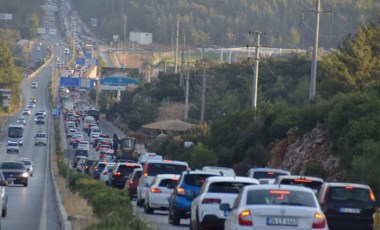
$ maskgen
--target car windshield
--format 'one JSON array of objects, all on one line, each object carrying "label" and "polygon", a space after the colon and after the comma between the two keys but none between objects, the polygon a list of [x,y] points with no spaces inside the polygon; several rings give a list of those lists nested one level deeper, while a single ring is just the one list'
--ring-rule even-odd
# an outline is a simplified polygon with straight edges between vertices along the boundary
[{"label": "car windshield", "polygon": [[311,188],[314,192],[315,193],[318,191],[323,183],[322,181],[316,181],[305,179],[282,179],[280,183],[281,184],[294,185]]},{"label": "car windshield", "polygon": [[29,166],[31,165],[31,161],[27,160],[21,160],[19,161],[24,163],[24,165]]},{"label": "car windshield", "polygon": [[44,134],[36,134],[36,137],[39,138],[45,138],[46,135]]},{"label": "car windshield", "polygon": [[135,175],[134,173],[133,179],[139,179],[141,176],[142,171],[137,171],[136,173],[135,171]]},{"label": "car windshield", "polygon": [[268,190],[263,190],[252,190],[247,192],[247,196],[246,203],[248,205],[283,205],[300,206],[315,207],[317,206],[314,198],[314,194],[310,192],[301,191],[287,190],[278,189]]},{"label": "car windshield", "polygon": [[0,169],[25,169],[25,165],[23,163],[19,162],[4,162],[0,164]]}]

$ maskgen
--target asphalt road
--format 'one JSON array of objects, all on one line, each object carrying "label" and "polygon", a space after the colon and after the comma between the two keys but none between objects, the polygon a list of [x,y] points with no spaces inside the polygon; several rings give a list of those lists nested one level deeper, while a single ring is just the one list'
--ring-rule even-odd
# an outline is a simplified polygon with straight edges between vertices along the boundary
[{"label": "asphalt road", "polygon": [[[6,217],[2,219],[2,229],[38,229],[42,230],[49,229],[49,230],[60,229],[60,223],[57,208],[57,202],[55,198],[55,193],[52,178],[50,171],[51,166],[50,143],[51,137],[47,146],[34,146],[34,136],[37,131],[44,131],[50,135],[50,121],[51,117],[49,108],[48,84],[51,78],[51,68],[48,67],[33,79],[25,79],[23,83],[23,100],[26,104],[29,97],[34,96],[37,98],[37,103],[36,108],[32,109],[32,114],[26,117],[27,122],[24,132],[24,142],[19,154],[7,154],[6,151],[7,134],[0,142],[0,161],[16,160],[21,157],[31,158],[34,163],[34,170],[33,177],[29,177],[29,183],[28,187],[23,187],[19,185],[10,185],[8,189],[9,196],[8,205],[8,212]],[[36,125],[34,121],[34,113],[42,109],[48,112],[45,125]],[[37,89],[32,89],[30,85],[32,81],[37,81],[39,85]],[[11,118],[9,122],[15,122],[20,113]]]}]

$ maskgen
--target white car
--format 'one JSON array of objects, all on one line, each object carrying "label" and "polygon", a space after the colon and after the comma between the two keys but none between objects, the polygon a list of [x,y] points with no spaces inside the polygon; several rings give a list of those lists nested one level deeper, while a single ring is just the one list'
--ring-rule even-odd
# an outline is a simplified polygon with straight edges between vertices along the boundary
[{"label": "white car", "polygon": [[89,142],[87,141],[80,141],[78,145],[77,149],[81,149],[88,150],[90,149]]},{"label": "white car", "polygon": [[172,174],[158,174],[153,180],[150,186],[149,190],[146,194],[144,205],[144,212],[149,214],[153,214],[156,209],[160,210],[164,209],[164,210],[169,208],[169,198],[171,193],[178,183],[180,175]]},{"label": "white car", "polygon": [[99,134],[91,134],[89,141],[91,145],[93,143],[95,139],[99,137]]},{"label": "white car", "polygon": [[202,171],[209,172],[221,173],[224,176],[236,176],[236,174],[234,170],[235,169],[225,167],[213,166],[204,166],[203,168],[202,166]]},{"label": "white car", "polygon": [[35,145],[41,145],[39,144],[46,146],[47,144],[47,137],[46,133],[41,132],[37,133],[34,137],[35,141]]},{"label": "white car", "polygon": [[113,162],[108,162],[106,167],[104,167],[104,168],[100,174],[99,176],[99,180],[104,182],[104,183],[108,185],[109,179],[109,174],[113,174],[112,173],[115,163]]},{"label": "white car", "polygon": [[25,167],[28,172],[30,176],[33,176],[33,163],[31,159],[27,158],[22,158],[18,159],[18,161],[23,162],[25,166]]},{"label": "white car", "polygon": [[31,110],[29,109],[25,109],[22,111],[22,115],[30,115],[31,114]]},{"label": "white car", "polygon": [[69,129],[66,136],[67,138],[71,138],[77,131],[78,133],[78,130],[73,128],[69,128]]},{"label": "white car", "polygon": [[298,230],[296,229],[328,230],[328,226],[327,221],[313,192],[311,189],[298,186],[284,185],[280,185],[267,184],[269,185],[249,186],[244,187],[236,199],[232,207],[228,204],[221,204],[220,207],[226,213],[230,212],[225,222],[224,229],[230,229],[265,229]]},{"label": "white car", "polygon": [[7,147],[6,149],[7,153],[13,153],[11,152],[19,153],[19,146],[18,142],[8,141]]},{"label": "white car", "polygon": [[36,82],[32,82],[31,85],[32,88],[37,88],[38,87],[38,83]]},{"label": "white car", "polygon": [[232,206],[234,201],[238,195],[240,191],[244,186],[255,185],[259,185],[259,181],[256,179],[244,177],[226,176],[215,176],[207,178],[202,187],[199,194],[193,201],[191,205],[190,223],[191,229],[198,229],[203,226],[203,227],[207,226],[213,229],[223,229],[224,222],[227,216],[228,212],[221,210],[219,206],[223,203]]}]

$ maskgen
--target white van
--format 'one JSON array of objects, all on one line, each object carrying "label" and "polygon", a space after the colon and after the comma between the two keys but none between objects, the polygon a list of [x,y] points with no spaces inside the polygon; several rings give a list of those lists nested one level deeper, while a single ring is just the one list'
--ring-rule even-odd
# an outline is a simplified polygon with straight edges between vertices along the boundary
[{"label": "white van", "polygon": [[83,130],[87,132],[87,131],[91,126],[96,125],[96,121],[95,121],[94,117],[90,116],[86,116],[83,121]]},{"label": "white van", "polygon": [[158,155],[155,153],[146,152],[146,153],[141,154],[138,159],[138,163],[143,164],[147,161],[150,160],[161,160],[164,158],[160,155]]}]

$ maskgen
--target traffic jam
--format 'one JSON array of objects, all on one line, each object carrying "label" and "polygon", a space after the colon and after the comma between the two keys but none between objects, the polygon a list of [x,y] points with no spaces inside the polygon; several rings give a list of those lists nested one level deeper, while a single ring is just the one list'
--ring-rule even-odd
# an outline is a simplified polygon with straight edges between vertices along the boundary
[{"label": "traffic jam", "polygon": [[[325,182],[322,178],[299,175],[292,175],[289,171],[271,168],[251,168],[245,176],[237,176],[232,168],[205,165],[204,168],[192,170],[186,162],[166,159],[156,153],[146,152],[138,154],[132,151],[133,139],[128,137],[120,138],[115,134],[105,133],[100,127],[99,111],[93,107],[80,104],[81,98],[84,94],[76,89],[59,88],[65,98],[62,102],[63,123],[68,146],[76,151],[70,166],[79,173],[84,173],[116,189],[121,189],[127,193],[131,200],[136,200],[137,208],[141,208],[145,213],[153,215],[160,210],[159,215],[168,214],[168,224],[179,226],[184,219],[188,219],[190,229],[348,229],[373,229],[373,215],[377,207],[375,197],[369,185],[338,182]],[[96,152],[96,159],[89,159],[89,152]]]}]

